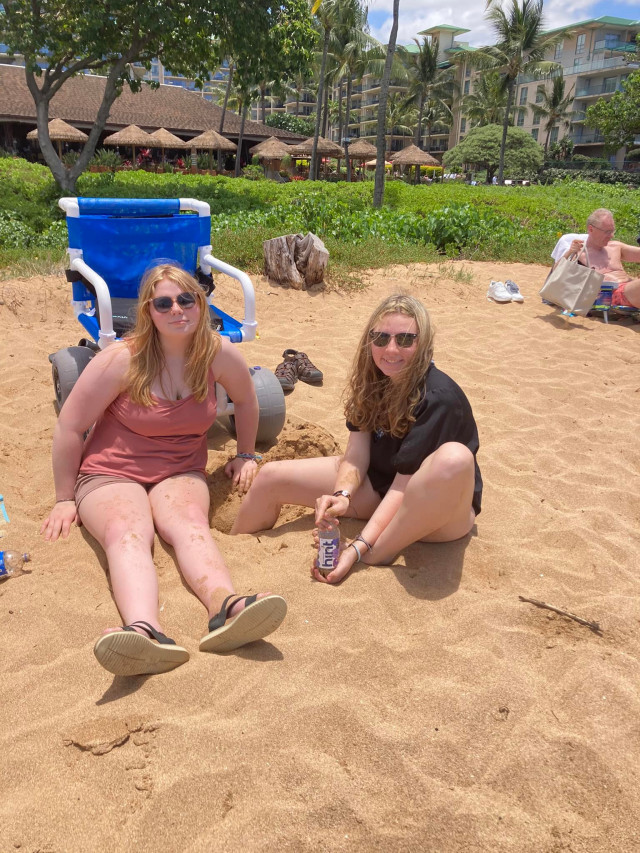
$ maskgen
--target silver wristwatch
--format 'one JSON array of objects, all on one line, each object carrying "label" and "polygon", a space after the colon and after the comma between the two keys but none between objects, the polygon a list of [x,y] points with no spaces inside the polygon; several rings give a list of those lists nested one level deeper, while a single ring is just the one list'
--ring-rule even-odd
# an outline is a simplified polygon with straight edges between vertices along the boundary
[{"label": "silver wristwatch", "polygon": [[333,493],[334,497],[338,496],[342,496],[346,497],[350,502],[351,498],[351,494],[349,491],[345,490],[339,490]]}]

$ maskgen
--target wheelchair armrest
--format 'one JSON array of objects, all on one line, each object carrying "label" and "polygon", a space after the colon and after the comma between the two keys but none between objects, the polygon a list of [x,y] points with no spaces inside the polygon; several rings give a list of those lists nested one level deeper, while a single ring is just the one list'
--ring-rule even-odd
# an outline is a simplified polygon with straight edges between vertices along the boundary
[{"label": "wheelchair armrest", "polygon": [[108,344],[116,340],[116,334],[113,327],[113,317],[110,293],[107,285],[103,278],[90,267],[79,257],[70,257],[70,268],[80,273],[94,287],[100,320],[99,345],[101,349],[105,348]]},{"label": "wheelchair armrest", "polygon": [[248,275],[244,272],[214,257],[211,253],[211,246],[201,249],[200,265],[204,273],[208,273],[210,267],[237,280],[241,284],[244,300],[244,316],[241,329],[243,342],[255,339],[257,327],[255,316],[255,294],[253,285]]}]

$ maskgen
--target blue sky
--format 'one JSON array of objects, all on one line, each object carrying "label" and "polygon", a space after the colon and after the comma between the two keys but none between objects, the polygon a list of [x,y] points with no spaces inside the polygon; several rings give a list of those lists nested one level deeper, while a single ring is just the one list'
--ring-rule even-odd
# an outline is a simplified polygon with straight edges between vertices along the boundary
[{"label": "blue sky", "polygon": [[[449,24],[468,29],[469,33],[459,37],[473,45],[478,46],[492,42],[491,31],[484,20],[486,0],[442,0],[426,4],[423,0],[400,0],[398,43],[407,44],[420,31],[439,24]],[[605,15],[636,20],[640,19],[640,12],[638,0],[563,0],[546,0],[544,7],[546,25],[550,29]],[[369,22],[372,35],[381,41],[386,42],[391,26],[392,0],[369,0]]]}]

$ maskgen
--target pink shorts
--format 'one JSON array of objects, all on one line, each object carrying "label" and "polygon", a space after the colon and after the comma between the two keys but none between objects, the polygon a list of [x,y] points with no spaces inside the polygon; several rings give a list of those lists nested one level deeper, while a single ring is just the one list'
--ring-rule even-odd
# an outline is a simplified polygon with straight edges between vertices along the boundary
[{"label": "pink shorts", "polygon": [[[119,476],[96,474],[87,473],[78,475],[74,489],[76,507],[79,508],[82,501],[89,493],[103,486],[114,484],[123,484],[127,483],[131,484],[140,485],[148,492],[158,483],[141,483],[131,478]],[[206,483],[206,478],[201,471],[190,471],[184,473],[201,479]]]},{"label": "pink shorts", "polygon": [[625,290],[627,282],[625,282],[614,289],[612,293],[612,306],[617,306],[634,307],[630,301],[627,298],[625,294]]}]

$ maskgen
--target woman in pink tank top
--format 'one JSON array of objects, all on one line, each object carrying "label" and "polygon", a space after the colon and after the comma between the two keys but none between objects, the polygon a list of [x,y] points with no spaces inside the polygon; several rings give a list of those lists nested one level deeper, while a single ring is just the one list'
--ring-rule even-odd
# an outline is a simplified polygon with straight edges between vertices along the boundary
[{"label": "woman in pink tank top", "polygon": [[225,467],[225,473],[243,494],[256,476],[258,455],[254,452],[258,418],[258,403],[247,365],[235,347],[211,329],[204,291],[190,274],[170,263],[151,268],[141,284],[136,325],[124,340],[112,344],[88,363],[61,410],[55,429],[52,451],[56,501],[40,530],[48,541],[68,536],[73,523],[83,524],[106,552],[113,594],[125,626],[107,629],[93,646],[98,662],[115,675],[134,675],[166,672],[189,660],[189,652],[162,633],[159,620],[157,575],[151,554],[155,531],[173,547],[183,578],[207,609],[210,623],[199,645],[201,651],[226,652],[268,635],[278,627],[286,613],[286,602],[278,595],[237,596],[224,561],[211,535],[208,518],[210,499],[206,480],[207,432],[216,417],[216,382],[220,382],[234,402],[238,453]]}]

